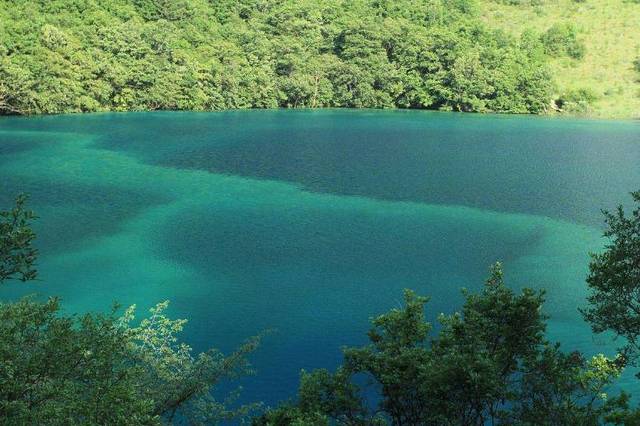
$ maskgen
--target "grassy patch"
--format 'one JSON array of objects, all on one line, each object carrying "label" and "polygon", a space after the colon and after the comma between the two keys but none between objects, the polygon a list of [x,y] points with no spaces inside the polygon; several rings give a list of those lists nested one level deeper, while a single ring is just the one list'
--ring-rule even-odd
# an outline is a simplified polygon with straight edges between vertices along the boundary
[{"label": "grassy patch", "polygon": [[483,19],[489,24],[515,34],[521,33],[527,29],[532,29],[541,34],[548,30],[552,25],[571,23],[576,27],[578,39],[584,42],[586,49],[583,59],[578,60],[567,57],[551,58],[551,65],[557,84],[557,99],[567,93],[575,93],[581,90],[589,90],[597,96],[586,115],[604,118],[640,118],[640,73],[634,68],[634,61],[640,57],[640,4],[621,0],[586,0],[582,3],[571,0],[549,0],[526,2],[514,5],[488,0],[481,0],[481,11]]}]

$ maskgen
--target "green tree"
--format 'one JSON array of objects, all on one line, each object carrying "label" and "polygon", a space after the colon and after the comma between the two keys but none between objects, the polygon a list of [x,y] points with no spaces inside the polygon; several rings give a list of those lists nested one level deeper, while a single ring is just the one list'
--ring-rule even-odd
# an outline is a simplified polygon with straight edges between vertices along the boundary
[{"label": "green tree", "polygon": [[115,110],[209,110],[235,108],[314,107],[419,108],[526,113],[542,113],[551,96],[546,56],[533,55],[530,46],[490,29],[481,22],[473,0],[326,1],[275,0],[267,2],[256,0],[152,0],[118,1],[51,0],[17,1],[0,0],[0,114],[31,114]]},{"label": "green tree", "polygon": [[150,317],[142,320],[138,326],[132,328],[130,324],[134,318],[135,306],[130,307],[119,320],[119,324],[125,331],[129,347],[128,358],[144,372],[138,379],[137,384],[144,399],[152,400],[152,413],[170,423],[176,416],[185,420],[194,425],[215,424],[222,420],[230,420],[242,417],[257,408],[257,404],[245,405],[235,409],[229,408],[237,396],[236,392],[223,401],[217,401],[212,394],[216,385],[222,380],[235,378],[252,373],[246,356],[256,349],[260,340],[257,336],[252,338],[230,355],[226,356],[216,349],[211,349],[194,357],[190,346],[180,341],[177,336],[183,329],[186,320],[172,320],[163,314],[168,306],[168,300],[150,309]]},{"label": "green tree", "polygon": [[594,102],[598,101],[599,97],[591,88],[581,88],[577,89],[569,90],[561,95],[558,99],[554,100],[557,107],[565,111],[571,112],[582,113],[588,112]]},{"label": "green tree", "polygon": [[53,425],[84,424],[90,425],[109,424],[117,425],[172,424],[175,418],[180,418],[183,423],[195,425],[213,424],[243,417],[256,408],[256,404],[229,408],[234,403],[235,393],[221,401],[215,400],[211,393],[221,380],[233,379],[249,371],[246,356],[256,348],[259,339],[253,338],[228,357],[213,349],[193,357],[189,345],[178,342],[177,335],[186,321],[169,319],[162,314],[168,304],[162,303],[151,310],[151,316],[135,327],[130,326],[134,308],[128,309],[123,317],[117,316],[115,307],[109,314],[66,315],[60,309],[59,301],[53,298],[43,303],[27,298],[13,303],[0,303],[0,418],[4,424],[32,424]]},{"label": "green tree", "polygon": [[[164,314],[169,302],[160,303],[150,310],[151,316],[133,326],[135,306],[129,307],[121,317],[116,306],[107,314],[67,315],[61,309],[58,299],[52,298],[45,302],[25,298],[16,302],[0,302],[0,423],[11,425],[39,424],[46,425],[84,424],[89,425],[138,425],[170,423],[176,418],[193,425],[216,424],[221,421],[241,418],[256,408],[255,404],[230,408],[237,396],[237,391],[220,402],[212,396],[216,386],[222,380],[233,379],[252,372],[246,357],[259,345],[259,337],[250,339],[228,357],[213,348],[194,357],[191,347],[177,339],[187,321],[170,319]],[[0,212],[0,282],[11,279],[31,280],[36,278],[35,262],[38,253],[32,245],[35,235],[31,228],[35,214],[25,208],[27,196],[19,196],[13,209]]]},{"label": "green tree", "polygon": [[545,48],[546,53],[552,56],[561,56],[565,55],[574,59],[582,59],[586,52],[586,48],[583,42],[578,39],[576,27],[569,23],[555,23],[540,37]]},{"label": "green tree", "polygon": [[613,212],[604,211],[607,228],[604,235],[608,240],[605,250],[601,253],[592,254],[589,274],[587,281],[591,293],[588,298],[590,305],[582,311],[584,317],[591,325],[595,333],[610,331],[624,339],[622,353],[628,362],[635,364],[640,354],[640,191],[631,194],[636,206],[628,215],[622,205]]},{"label": "green tree", "polygon": [[143,370],[130,363],[130,349],[125,329],[118,326],[117,318],[114,314],[98,315],[89,314],[78,317],[61,316],[59,302],[54,298],[42,304],[28,298],[17,302],[0,304],[0,417],[3,423],[16,425],[31,424],[63,425],[74,424],[103,424],[126,425],[159,424],[159,418],[153,414],[153,401],[145,397],[140,386]]},{"label": "green tree", "polygon": [[[622,422],[632,418],[626,394],[616,398],[607,398],[606,389],[622,371],[623,363],[620,358],[609,359],[601,355],[587,359],[577,352],[566,354],[545,339],[546,317],[542,312],[543,293],[525,289],[518,295],[504,284],[501,266],[495,265],[481,293],[464,292],[465,301],[461,312],[440,316],[440,330],[433,336],[431,324],[425,322],[424,306],[428,300],[409,291],[405,291],[405,306],[375,318],[369,334],[370,344],[366,347],[345,349],[344,364],[333,374],[323,370],[303,374],[297,402],[277,408],[254,420],[255,425],[291,425],[308,418],[319,419],[320,424],[363,425],[383,424],[402,425],[478,425],[493,424],[598,425],[606,420]],[[361,385],[361,375],[371,378],[378,392],[378,408],[368,408]]]}]

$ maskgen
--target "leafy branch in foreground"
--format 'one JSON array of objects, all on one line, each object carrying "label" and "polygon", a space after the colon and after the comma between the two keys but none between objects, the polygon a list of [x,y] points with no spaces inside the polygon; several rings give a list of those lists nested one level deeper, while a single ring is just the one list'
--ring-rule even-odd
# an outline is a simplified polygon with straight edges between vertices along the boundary
[{"label": "leafy branch in foreground", "polygon": [[246,357],[258,347],[261,338],[255,337],[248,340],[228,357],[215,349],[211,349],[194,357],[190,346],[178,340],[177,334],[182,331],[186,320],[170,320],[164,313],[168,306],[168,300],[150,309],[150,317],[142,320],[136,328],[129,326],[134,317],[135,306],[130,307],[120,320],[120,324],[127,329],[127,336],[131,344],[131,352],[137,364],[143,368],[144,373],[139,383],[145,396],[154,402],[153,414],[171,422],[176,416],[187,419],[191,424],[210,424],[222,420],[230,420],[245,416],[257,408],[259,404],[246,405],[234,410],[227,408],[234,402],[237,392],[232,394],[223,402],[213,399],[212,392],[216,384],[223,380],[233,379],[253,373]]},{"label": "leafy branch in foreground", "polygon": [[79,317],[61,315],[58,299],[51,299],[43,303],[28,299],[23,299],[17,302],[0,304],[0,418],[6,424],[34,424],[55,425],[78,424],[156,424],[160,420],[152,415],[153,400],[142,397],[140,386],[141,370],[130,363],[130,352],[125,330],[118,326],[113,314],[87,314]]},{"label": "leafy branch in foreground", "polygon": [[17,197],[15,207],[10,210],[4,211],[0,211],[0,283],[12,279],[18,279],[22,281],[32,280],[36,278],[37,273],[34,267],[37,255],[37,251],[32,244],[35,238],[35,234],[31,228],[32,221],[37,218],[32,211],[26,209],[25,205],[28,198],[25,194]]},{"label": "leafy branch in foreground", "polygon": [[234,410],[227,408],[234,398],[218,401],[211,395],[217,384],[224,380],[233,379],[249,371],[246,356],[258,346],[258,338],[251,339],[228,357],[213,349],[192,357],[190,347],[178,341],[177,334],[181,331],[185,321],[168,319],[163,313],[167,306],[167,301],[151,309],[151,316],[132,328],[133,308],[128,309],[123,317],[117,317],[115,308],[110,314],[65,315],[61,312],[58,300],[53,298],[43,303],[27,298],[13,303],[0,303],[0,419],[6,424],[40,424],[53,425],[86,424],[90,425],[107,424],[138,425],[173,424],[178,417],[184,423],[195,425],[216,424],[222,420],[239,419],[255,409],[256,405],[242,406]]},{"label": "leafy branch in foreground", "polygon": [[590,306],[582,311],[585,318],[592,326],[594,332],[599,333],[610,331],[623,338],[625,342],[621,352],[628,362],[635,365],[640,354],[640,191],[631,194],[636,206],[629,215],[621,205],[614,212],[604,211],[607,227],[604,235],[610,240],[602,253],[592,255],[590,266],[590,273],[587,280],[591,293],[589,297]]},{"label": "leafy branch in foreground", "polygon": [[[229,409],[234,402],[235,392],[223,401],[218,401],[212,396],[217,384],[251,372],[246,358],[259,344],[259,337],[250,339],[232,354],[226,357],[214,348],[193,357],[191,347],[178,341],[178,336],[187,320],[173,320],[164,315],[168,302],[161,303],[152,308],[150,317],[133,326],[135,306],[129,307],[121,317],[117,316],[117,306],[108,314],[95,313],[68,315],[62,312],[57,298],[51,298],[45,302],[25,298],[16,302],[0,302],[0,423],[12,425],[36,424],[51,425],[86,424],[145,425],[181,422],[195,425],[212,424],[245,416],[258,406],[250,405]],[[34,265],[38,252],[32,246],[35,235],[30,226],[35,215],[25,208],[26,196],[19,196],[13,209],[0,212],[0,282],[10,279],[33,280],[36,276]]]}]

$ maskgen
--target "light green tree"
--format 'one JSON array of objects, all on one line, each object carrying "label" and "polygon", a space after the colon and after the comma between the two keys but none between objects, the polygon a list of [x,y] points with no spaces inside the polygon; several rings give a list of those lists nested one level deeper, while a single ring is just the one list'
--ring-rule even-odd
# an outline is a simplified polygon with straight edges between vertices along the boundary
[{"label": "light green tree", "polygon": [[[107,314],[70,315],[62,311],[57,297],[41,302],[30,297],[14,302],[0,302],[0,423],[10,425],[65,425],[74,424],[97,425],[139,425],[172,424],[175,418],[193,425],[207,425],[245,417],[259,405],[246,405],[233,408],[238,391],[219,401],[213,397],[214,388],[222,380],[234,379],[251,372],[247,357],[259,344],[259,337],[250,339],[228,357],[214,349],[194,355],[190,346],[179,341],[179,335],[187,321],[170,319],[164,314],[169,302],[160,303],[150,310],[150,316],[134,324],[135,305],[119,315],[117,305]],[[0,212],[0,282],[16,279],[26,281],[35,279],[37,251],[33,246],[35,235],[31,228],[35,215],[25,207],[27,196],[19,196],[13,209]]]}]

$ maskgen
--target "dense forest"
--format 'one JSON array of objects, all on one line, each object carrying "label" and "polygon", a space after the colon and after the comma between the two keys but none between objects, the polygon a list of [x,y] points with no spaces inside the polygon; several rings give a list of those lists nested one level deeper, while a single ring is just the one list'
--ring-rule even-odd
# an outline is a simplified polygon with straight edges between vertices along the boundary
[{"label": "dense forest", "polygon": [[483,24],[475,0],[329,0],[320,2],[307,0],[0,0],[0,114],[30,114],[93,111],[155,110],[159,109],[200,110],[289,107],[419,108],[481,112],[542,113],[551,107],[553,84],[546,63],[549,55],[581,55],[580,45],[576,46],[572,29],[563,27],[548,35],[526,32],[517,38]]},{"label": "dense forest", "polygon": [[[600,354],[589,359],[577,351],[563,352],[558,344],[547,341],[543,293],[524,288],[519,294],[505,284],[500,263],[493,267],[483,289],[477,293],[464,292],[465,302],[458,312],[440,315],[437,333],[425,319],[426,298],[405,290],[405,304],[373,319],[367,346],[344,349],[344,363],[334,372],[323,370],[302,373],[298,396],[278,407],[265,410],[259,403],[232,408],[235,395],[219,400],[213,392],[220,382],[251,372],[247,358],[258,346],[260,338],[255,336],[228,357],[213,349],[197,355],[178,338],[185,321],[169,319],[164,313],[168,302],[159,303],[142,322],[134,322],[135,306],[120,312],[116,306],[109,314],[68,315],[61,312],[57,298],[43,302],[30,298],[0,304],[0,418],[3,424],[125,424],[129,425],[178,424],[202,425],[244,419],[256,426],[349,425],[559,425],[640,425],[640,410],[633,408],[629,394],[608,395],[606,391],[626,367],[637,366],[640,353],[640,292],[640,192],[632,194],[637,206],[629,215],[622,207],[606,215],[608,244],[604,252],[593,256],[587,283],[592,293],[583,315],[596,333],[611,332],[624,338],[618,355],[610,359]],[[31,227],[36,215],[25,207],[26,197],[19,197],[14,208],[0,212],[0,284],[9,280],[32,281],[36,276],[37,252]],[[368,377],[374,388],[366,388],[358,377]]]}]

